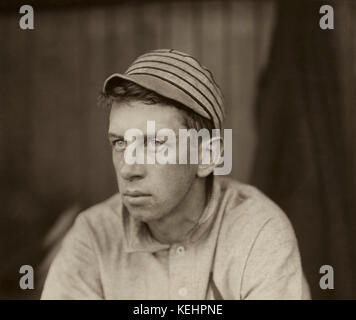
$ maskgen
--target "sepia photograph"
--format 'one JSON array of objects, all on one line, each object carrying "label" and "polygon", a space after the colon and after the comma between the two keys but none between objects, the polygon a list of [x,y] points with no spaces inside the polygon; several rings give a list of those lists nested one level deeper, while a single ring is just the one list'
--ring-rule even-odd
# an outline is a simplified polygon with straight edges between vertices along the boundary
[{"label": "sepia photograph", "polygon": [[[222,315],[224,305],[208,303],[213,300],[356,300],[356,0],[121,0],[113,1],[55,0],[11,1],[3,0],[0,7],[0,300],[200,300],[199,304],[181,304],[174,310],[177,315]],[[133,315],[168,317],[173,311],[163,304],[156,307],[139,303],[128,311]]]}]

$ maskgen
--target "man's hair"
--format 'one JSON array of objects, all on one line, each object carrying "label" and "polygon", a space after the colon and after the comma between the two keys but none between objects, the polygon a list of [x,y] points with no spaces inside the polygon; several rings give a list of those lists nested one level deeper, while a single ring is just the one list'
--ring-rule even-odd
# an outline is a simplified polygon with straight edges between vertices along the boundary
[{"label": "man's hair", "polygon": [[133,101],[140,101],[148,105],[157,104],[162,104],[174,107],[181,111],[184,120],[184,124],[187,129],[195,129],[198,131],[201,129],[208,129],[210,133],[214,127],[214,125],[212,121],[198,114],[179,102],[165,97],[130,81],[120,81],[119,85],[115,86],[106,93],[102,92],[99,97],[99,104],[104,106],[111,107],[114,102]]}]

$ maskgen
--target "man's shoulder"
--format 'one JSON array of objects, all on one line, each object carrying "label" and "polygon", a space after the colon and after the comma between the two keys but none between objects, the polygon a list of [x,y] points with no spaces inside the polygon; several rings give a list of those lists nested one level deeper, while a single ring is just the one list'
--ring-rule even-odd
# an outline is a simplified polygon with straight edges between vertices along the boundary
[{"label": "man's shoulder", "polygon": [[226,210],[232,214],[239,212],[254,214],[258,214],[260,215],[255,217],[259,219],[280,218],[285,216],[285,215],[281,208],[271,199],[255,186],[237,181],[231,178],[225,177],[219,180],[220,187],[223,197],[227,198]]},{"label": "man's shoulder", "polygon": [[242,237],[255,238],[262,229],[268,226],[272,233],[280,233],[284,236],[294,238],[294,232],[290,222],[287,216],[284,212],[274,201],[267,197],[264,193],[254,186],[237,181],[230,178],[225,177],[220,179],[219,183],[222,194],[222,198],[226,202],[222,223],[222,227],[224,234],[229,234],[233,237],[237,236]]},{"label": "man's shoulder", "polygon": [[105,200],[90,207],[79,214],[76,219],[74,229],[78,232],[89,234],[95,239],[95,242],[110,241],[111,238],[119,239],[122,233],[122,204],[120,195],[118,193]]},{"label": "man's shoulder", "polygon": [[93,222],[97,222],[102,220],[113,219],[117,219],[121,214],[121,207],[122,203],[121,198],[119,192],[110,197],[105,200],[94,205],[86,209],[79,214],[80,219],[87,220]]},{"label": "man's shoulder", "polygon": [[228,297],[239,297],[243,299],[265,299],[286,298],[292,299],[309,298],[308,288],[303,277],[297,240],[292,225],[283,210],[256,187],[227,179],[223,179],[221,184],[226,204],[221,223],[215,258],[215,278],[217,286],[224,289],[224,294]]}]

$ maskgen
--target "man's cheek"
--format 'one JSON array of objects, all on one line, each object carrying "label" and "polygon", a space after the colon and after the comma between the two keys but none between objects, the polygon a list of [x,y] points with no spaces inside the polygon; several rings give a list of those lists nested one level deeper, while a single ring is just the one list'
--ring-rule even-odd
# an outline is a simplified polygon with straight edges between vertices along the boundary
[{"label": "man's cheek", "polygon": [[122,164],[123,160],[122,162],[122,157],[119,156],[118,152],[114,151],[113,152],[112,159],[114,168],[117,174],[119,173],[123,163]]}]

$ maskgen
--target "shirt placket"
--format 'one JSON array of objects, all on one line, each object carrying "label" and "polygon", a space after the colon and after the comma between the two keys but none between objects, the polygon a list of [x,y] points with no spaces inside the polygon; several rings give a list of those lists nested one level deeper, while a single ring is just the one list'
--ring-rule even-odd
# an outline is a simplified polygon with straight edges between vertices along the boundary
[{"label": "shirt placket", "polygon": [[193,250],[188,247],[190,246],[183,244],[175,244],[170,247],[169,252],[169,273],[170,277],[169,281],[170,299],[180,300],[181,299],[185,300],[194,299],[195,295],[196,285],[194,279],[194,274],[195,268],[194,263]]}]

